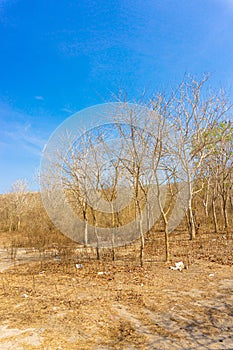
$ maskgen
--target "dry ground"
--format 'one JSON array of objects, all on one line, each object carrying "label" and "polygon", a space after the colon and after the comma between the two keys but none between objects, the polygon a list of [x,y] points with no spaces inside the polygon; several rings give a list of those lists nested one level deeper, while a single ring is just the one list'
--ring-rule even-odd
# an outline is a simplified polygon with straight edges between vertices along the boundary
[{"label": "dry ground", "polygon": [[[0,349],[96,349],[233,349],[233,276],[232,253],[233,243],[232,234],[203,234],[198,236],[196,242],[191,242],[182,234],[172,235],[171,244],[172,260],[170,264],[164,264],[163,238],[161,234],[156,235],[156,239],[148,238],[146,247],[144,268],[139,268],[137,259],[138,253],[136,245],[120,249],[117,253],[117,260],[113,263],[106,252],[101,261],[96,261],[92,252],[86,253],[80,250],[76,251],[74,256],[68,256],[53,250],[41,253],[22,249],[5,248],[0,251],[0,323]],[[169,266],[181,260],[189,267],[181,272],[170,270]],[[16,256],[15,263],[8,258]],[[82,264],[81,268],[76,268],[75,263]]]}]

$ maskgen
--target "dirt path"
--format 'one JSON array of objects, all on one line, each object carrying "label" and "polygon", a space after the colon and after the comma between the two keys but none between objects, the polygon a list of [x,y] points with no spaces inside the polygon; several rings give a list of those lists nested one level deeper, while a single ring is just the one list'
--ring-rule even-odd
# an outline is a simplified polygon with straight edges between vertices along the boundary
[{"label": "dirt path", "polygon": [[[39,261],[41,258],[40,252],[38,250],[21,248],[14,248],[12,249],[11,247],[7,249],[5,248],[0,248],[0,272],[2,272],[10,268],[20,264],[24,264],[33,261]],[[47,259],[51,258],[52,254],[53,253],[48,253],[43,255],[43,259]]]},{"label": "dirt path", "polygon": [[[190,291],[196,300],[192,305],[175,305],[170,312],[153,312],[145,308],[141,309],[144,314],[143,321],[127,307],[123,305],[116,305],[115,307],[119,315],[132,323],[139,334],[146,336],[147,340],[147,345],[146,349],[150,350],[155,349],[162,349],[166,350],[173,349],[233,349],[233,278],[232,280],[223,280],[218,292],[216,294],[215,298],[207,298],[198,290],[194,290]],[[230,288],[232,292],[227,298],[224,292],[225,288]],[[196,308],[200,309],[198,314]],[[168,295],[171,292],[167,291]]]}]

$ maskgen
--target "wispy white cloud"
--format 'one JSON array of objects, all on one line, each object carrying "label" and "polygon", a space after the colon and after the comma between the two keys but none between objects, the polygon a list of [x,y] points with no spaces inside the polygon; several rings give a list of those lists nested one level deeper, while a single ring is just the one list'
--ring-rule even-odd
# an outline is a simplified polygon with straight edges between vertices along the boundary
[{"label": "wispy white cloud", "polygon": [[41,152],[46,141],[41,135],[39,131],[35,129],[35,128],[31,122],[32,116],[23,113],[13,109],[11,106],[5,103],[0,103],[0,137],[1,143],[5,145],[5,149],[7,148],[11,149],[14,148],[18,151],[20,149],[25,152],[39,156]]},{"label": "wispy white cloud", "polygon": [[64,108],[61,109],[62,111],[70,114],[73,114],[75,111],[69,108],[64,107]]},{"label": "wispy white cloud", "polygon": [[50,132],[43,123],[40,124],[40,120],[39,116],[31,115],[22,111],[16,110],[10,103],[6,102],[4,103],[0,101],[0,170],[1,168],[0,177],[0,193],[7,192],[13,182],[20,178],[27,178],[30,182],[33,188],[37,189],[39,185],[35,181],[35,171],[39,166],[43,148],[47,141]]},{"label": "wispy white cloud", "polygon": [[35,96],[35,99],[38,100],[43,101],[44,99],[44,97],[40,95]]}]

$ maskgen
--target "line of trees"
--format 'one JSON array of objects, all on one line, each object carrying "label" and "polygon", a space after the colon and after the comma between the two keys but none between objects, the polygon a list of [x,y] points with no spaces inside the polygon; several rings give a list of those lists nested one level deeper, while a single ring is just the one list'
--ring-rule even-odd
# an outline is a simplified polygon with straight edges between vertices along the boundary
[{"label": "line of trees", "polygon": [[[233,191],[233,125],[230,120],[219,122],[218,124],[214,129],[204,135],[207,141],[206,151],[207,155],[203,161],[202,167],[199,170],[197,180],[201,185],[200,195],[204,209],[205,216],[207,219],[212,211],[214,230],[217,234],[219,228],[218,220],[216,212],[216,201],[220,202],[222,216],[224,220],[224,226],[227,231],[229,227],[229,218],[228,212],[233,210],[233,203],[232,199]],[[197,163],[199,160],[197,156]]]},{"label": "line of trees", "polygon": [[[216,210],[216,200],[221,197],[221,206],[226,230],[229,225],[229,210],[232,210],[232,164],[233,140],[231,106],[223,92],[213,94],[206,87],[208,76],[199,81],[187,76],[183,82],[168,96],[161,94],[154,96],[147,103],[140,107],[126,103],[120,105],[120,109],[114,111],[112,117],[114,123],[87,131],[77,142],[67,132],[62,137],[54,159],[51,163],[56,181],[62,183],[67,198],[85,223],[83,243],[87,246],[93,239],[92,233],[88,232],[90,226],[94,227],[94,239],[98,248],[106,237],[101,237],[99,228],[109,228],[108,232],[112,246],[114,260],[114,246],[123,242],[125,237],[130,238],[135,237],[129,226],[125,226],[129,230],[123,238],[116,235],[116,230],[133,220],[137,224],[131,227],[136,233],[141,242],[140,256],[141,266],[143,262],[145,217],[147,222],[154,222],[153,211],[147,207],[151,187],[156,188],[153,199],[157,204],[157,209],[163,221],[165,236],[166,257],[169,261],[169,233],[172,229],[171,220],[175,220],[173,211],[186,209],[187,226],[191,240],[195,239],[198,228],[195,212],[194,200],[198,195],[201,199],[207,217],[212,209],[215,232],[219,231]],[[128,199],[126,192],[132,192],[131,203],[123,210],[116,207],[117,188],[125,188],[124,197]],[[176,208],[175,204],[181,183],[186,183],[183,207]],[[53,183],[54,177],[43,174],[45,182]],[[169,204],[166,205],[164,192],[168,192]],[[105,210],[102,209],[105,201]]]},{"label": "line of trees", "polygon": [[[176,226],[176,220],[184,209],[190,240],[194,239],[200,227],[200,220],[197,216],[196,203],[201,203],[204,217],[212,221],[214,231],[218,232],[222,216],[225,230],[229,230],[229,217],[233,210],[233,128],[230,104],[223,92],[214,93],[207,89],[208,76],[198,81],[191,77],[186,77],[178,87],[168,95],[158,94],[142,105],[128,104],[118,104],[115,111],[111,117],[113,122],[85,132],[78,140],[68,130],[62,135],[46,172],[40,174],[42,186],[47,194],[58,184],[62,188],[66,200],[84,225],[78,227],[78,240],[85,245],[95,242],[97,257],[101,246],[110,246],[112,250],[112,258],[115,259],[115,247],[132,241],[138,237],[140,241],[140,261],[143,266],[145,234],[160,216],[163,227],[165,240],[166,260],[169,260],[169,234]],[[23,213],[27,205],[25,193],[28,186],[25,181],[19,181],[14,184],[10,195],[7,215],[9,230],[21,229]],[[61,221],[65,220],[66,213],[61,214]],[[176,204],[180,195],[179,205]],[[183,183],[183,195],[181,190]]]}]

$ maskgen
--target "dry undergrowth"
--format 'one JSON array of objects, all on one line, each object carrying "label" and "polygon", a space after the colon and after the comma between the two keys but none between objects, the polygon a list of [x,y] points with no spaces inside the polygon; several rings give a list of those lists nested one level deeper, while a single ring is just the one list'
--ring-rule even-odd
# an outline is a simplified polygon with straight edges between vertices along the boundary
[{"label": "dry undergrowth", "polygon": [[[157,234],[156,239],[148,236],[145,254],[145,263],[143,268],[138,267],[138,246],[134,245],[117,249],[116,262],[111,262],[111,252],[107,251],[102,252],[102,261],[95,261],[95,251],[89,250],[86,254],[75,246],[75,254],[70,247],[69,254],[62,254],[62,250],[47,256],[37,255],[35,261],[28,261],[2,272],[0,288],[0,324],[8,329],[25,332],[20,334],[7,335],[6,328],[0,328],[1,348],[22,349],[179,349],[229,349],[233,348],[232,328],[233,324],[232,294],[233,288],[232,252],[233,245],[232,234],[200,234],[194,242],[189,242],[185,234],[176,234],[171,238],[172,263],[182,260],[188,268],[181,272],[169,270],[169,265],[164,263],[163,234]],[[76,269],[75,263],[82,264],[82,268]]]}]

